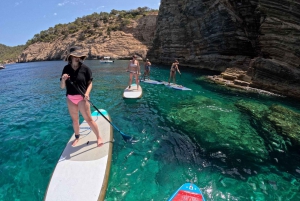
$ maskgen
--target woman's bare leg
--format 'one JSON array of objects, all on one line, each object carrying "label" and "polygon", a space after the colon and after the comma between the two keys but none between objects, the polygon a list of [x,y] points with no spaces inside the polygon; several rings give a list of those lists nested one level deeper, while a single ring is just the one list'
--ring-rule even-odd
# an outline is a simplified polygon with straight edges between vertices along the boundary
[{"label": "woman's bare leg", "polygon": [[174,72],[173,79],[173,83],[176,84],[176,72]]},{"label": "woman's bare leg", "polygon": [[[71,116],[73,128],[75,135],[79,135],[79,113],[78,113],[79,111],[78,106],[71,101],[70,101],[68,97],[67,99],[67,103],[69,111],[70,116]],[[72,146],[75,146],[79,140],[79,137],[78,139],[76,138],[72,144]]]},{"label": "woman's bare leg", "polygon": [[88,124],[91,128],[92,130],[95,134],[97,138],[97,146],[101,146],[103,144],[98,127],[96,123],[92,118],[91,116],[90,105],[88,101],[83,100],[78,103],[79,112],[80,111],[83,117]]},{"label": "woman's bare leg", "polygon": [[135,74],[136,83],[137,85],[137,90],[139,87],[139,83],[138,74]]},{"label": "woman's bare leg", "polygon": [[131,86],[132,81],[132,77],[133,73],[130,73],[129,84],[128,86]]},{"label": "woman's bare leg", "polygon": [[170,71],[170,76],[168,81],[169,85],[172,78],[172,71]]}]

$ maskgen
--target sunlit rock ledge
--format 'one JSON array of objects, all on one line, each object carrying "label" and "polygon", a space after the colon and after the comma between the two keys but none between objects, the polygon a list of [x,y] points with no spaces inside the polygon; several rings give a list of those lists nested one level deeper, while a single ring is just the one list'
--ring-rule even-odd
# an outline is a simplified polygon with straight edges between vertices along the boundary
[{"label": "sunlit rock ledge", "polygon": [[219,75],[207,76],[208,80],[212,81],[214,83],[229,87],[236,88],[247,91],[266,95],[282,97],[286,97],[283,95],[279,94],[253,87],[252,81],[250,77],[246,74],[247,72],[234,68],[228,68],[227,70]]}]

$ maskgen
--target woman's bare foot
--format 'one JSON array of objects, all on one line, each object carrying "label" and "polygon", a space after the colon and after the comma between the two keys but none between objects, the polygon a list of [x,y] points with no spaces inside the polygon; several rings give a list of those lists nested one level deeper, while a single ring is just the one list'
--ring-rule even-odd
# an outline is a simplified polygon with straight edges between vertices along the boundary
[{"label": "woman's bare foot", "polygon": [[97,138],[97,146],[99,147],[103,145],[102,138]]},{"label": "woman's bare foot", "polygon": [[73,147],[76,146],[76,145],[79,141],[79,137],[78,139],[75,139],[72,144]]}]

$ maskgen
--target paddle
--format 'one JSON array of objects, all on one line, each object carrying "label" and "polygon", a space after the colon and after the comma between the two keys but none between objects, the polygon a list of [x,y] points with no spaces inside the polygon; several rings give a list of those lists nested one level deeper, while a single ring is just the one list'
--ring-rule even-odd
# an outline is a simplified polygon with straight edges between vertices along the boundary
[{"label": "paddle", "polygon": [[137,73],[136,71],[125,71],[127,72],[135,74],[141,75],[141,73]]},{"label": "paddle", "polygon": [[[134,74],[141,75],[141,73],[137,73],[136,71],[130,71],[126,70],[126,72],[133,73]],[[140,76],[139,80],[141,81],[142,79]]]},{"label": "paddle", "polygon": [[[133,139],[133,137],[127,135],[118,129],[110,120],[105,117],[93,103],[89,100],[87,101],[97,110],[100,115],[114,127],[122,136],[124,140],[124,141],[128,142],[126,141],[132,141]],[[84,99],[85,97],[85,96],[79,89],[72,81],[68,79],[68,80],[72,85],[80,94]]]}]

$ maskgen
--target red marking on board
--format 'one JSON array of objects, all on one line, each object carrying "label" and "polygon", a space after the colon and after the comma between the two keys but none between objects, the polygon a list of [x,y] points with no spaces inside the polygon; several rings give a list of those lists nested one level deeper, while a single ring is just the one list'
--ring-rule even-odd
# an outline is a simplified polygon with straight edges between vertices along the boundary
[{"label": "red marking on board", "polygon": [[171,200],[174,201],[203,201],[202,195],[200,194],[196,194],[191,192],[180,190],[174,198],[174,199]]}]

